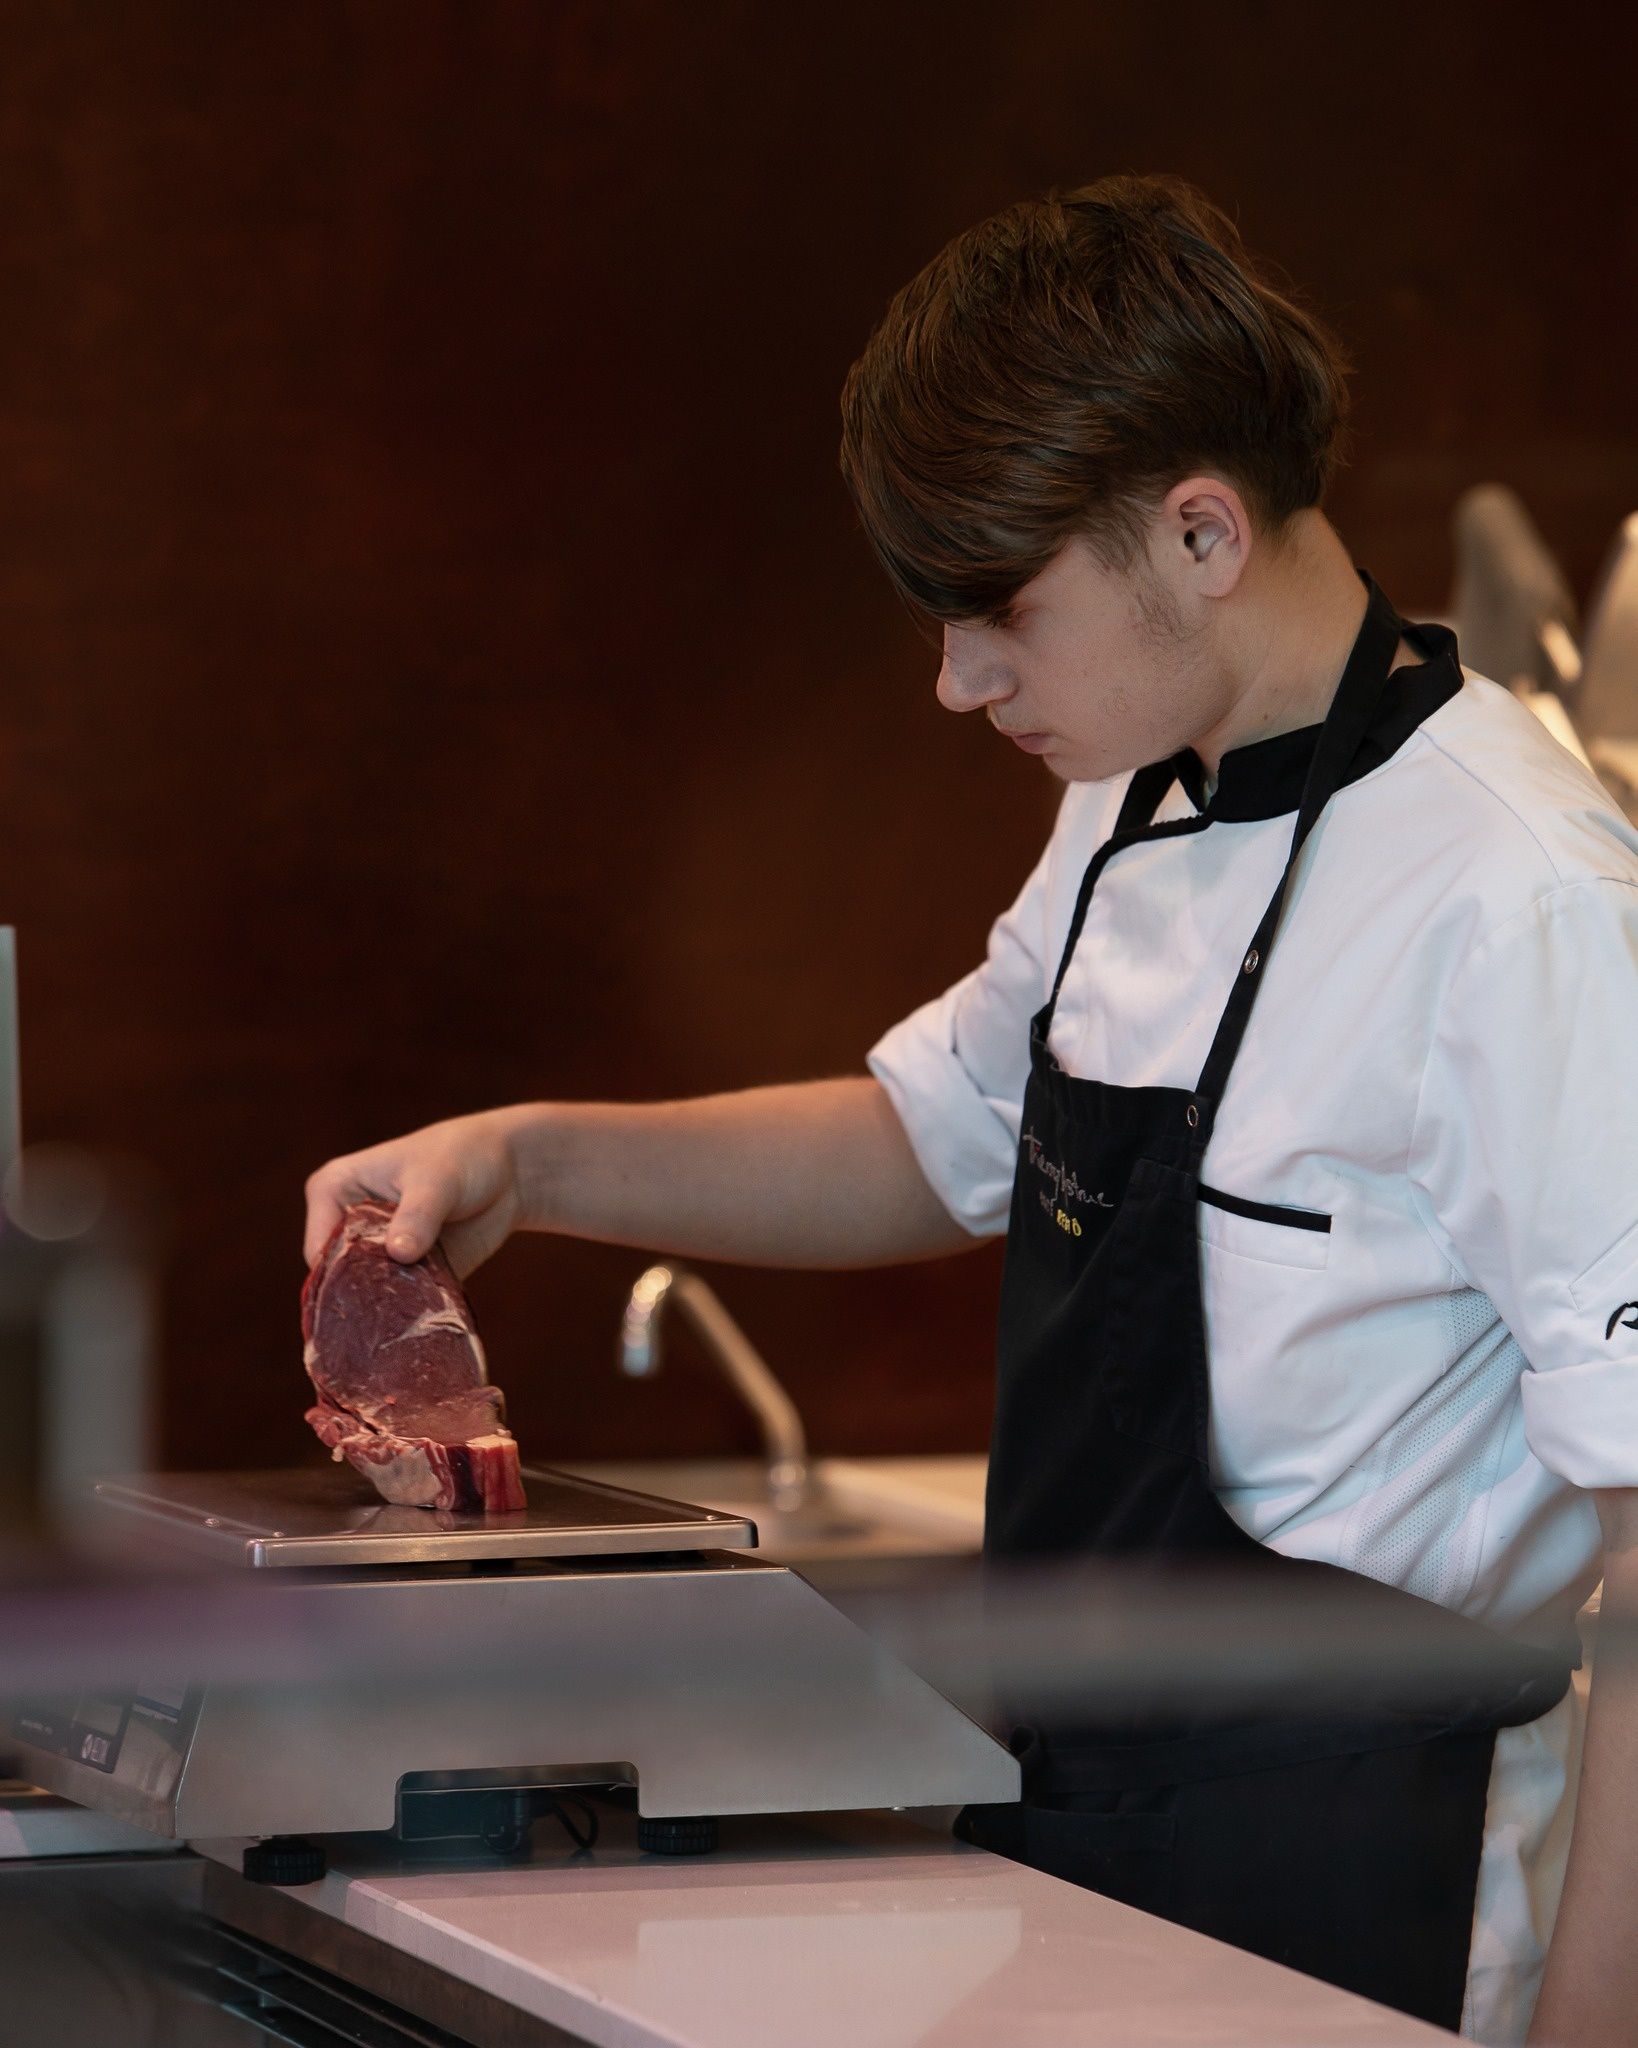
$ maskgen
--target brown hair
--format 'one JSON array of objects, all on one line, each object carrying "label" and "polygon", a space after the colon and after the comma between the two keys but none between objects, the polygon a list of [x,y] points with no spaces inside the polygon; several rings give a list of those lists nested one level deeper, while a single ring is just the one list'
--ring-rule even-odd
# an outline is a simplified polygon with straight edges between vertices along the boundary
[{"label": "brown hair", "polygon": [[872,547],[911,610],[932,621],[966,621],[1000,612],[1073,536],[1083,536],[1108,567],[1128,567],[1136,559],[1146,510],[1193,469],[1216,471],[1242,491],[1255,522],[1278,541],[1300,509],[1318,504],[1342,453],[1349,365],[1338,341],[1248,256],[1230,219],[1180,177],[1123,175],[1014,205],[956,238],[895,296],[847,378],[842,395],[841,466]]}]

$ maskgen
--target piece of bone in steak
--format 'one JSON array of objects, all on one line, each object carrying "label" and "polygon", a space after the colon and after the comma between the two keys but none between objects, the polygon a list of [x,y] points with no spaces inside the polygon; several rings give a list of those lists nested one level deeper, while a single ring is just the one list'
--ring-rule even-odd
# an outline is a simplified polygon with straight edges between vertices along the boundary
[{"label": "piece of bone in steak", "polygon": [[463,1292],[440,1247],[410,1265],[392,1258],[384,1244],[395,1210],[373,1199],[349,1206],[303,1284],[301,1303],[305,1365],[320,1399],[305,1417],[336,1460],[347,1459],[390,1502],[449,1510],[516,1511],[525,1506],[516,1441],[504,1425],[502,1392],[487,1382],[485,1357]]}]

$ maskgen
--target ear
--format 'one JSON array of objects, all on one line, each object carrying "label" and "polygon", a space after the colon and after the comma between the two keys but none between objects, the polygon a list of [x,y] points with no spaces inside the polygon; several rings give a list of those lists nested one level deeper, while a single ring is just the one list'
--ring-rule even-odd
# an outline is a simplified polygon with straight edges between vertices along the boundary
[{"label": "ear", "polygon": [[1177,483],[1167,494],[1160,509],[1155,538],[1174,589],[1201,597],[1221,598],[1233,590],[1243,574],[1253,540],[1252,522],[1240,493],[1222,478],[1199,474]]}]

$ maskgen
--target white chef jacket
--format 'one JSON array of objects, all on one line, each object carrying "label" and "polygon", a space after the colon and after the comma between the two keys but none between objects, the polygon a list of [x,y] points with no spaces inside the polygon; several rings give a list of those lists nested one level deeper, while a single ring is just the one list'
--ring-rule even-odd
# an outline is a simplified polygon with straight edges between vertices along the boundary
[{"label": "white chef jacket", "polygon": [[[1596,781],[1507,691],[1465,669],[1461,688],[1330,803],[1299,858],[1281,928],[1205,1154],[1199,1230],[1210,1369],[1212,1479],[1226,1510],[1261,1543],[1373,1576],[1518,1634],[1562,1628],[1597,1582],[1601,1534],[1589,1487],[1638,1486],[1638,835]],[[1101,874],[1051,1023],[1050,1050],[1073,1077],[1192,1090],[1253,932],[1280,878],[1315,727],[1229,752],[1211,797],[1197,772],[1171,787],[1157,818],[1212,817],[1205,829],[1127,848]],[[1029,1019],[1048,997],[1087,862],[1111,832],[1129,778],[1068,786],[1045,854],[992,931],[985,963],[885,1034],[869,1056],[930,1183],[954,1216],[979,1237],[1005,1230],[1028,1066]],[[1499,1735],[1470,1978],[1470,2023],[1483,2040],[1523,2039],[1563,1859],[1548,1856],[1577,1740],[1573,1698],[1535,1727]]]}]

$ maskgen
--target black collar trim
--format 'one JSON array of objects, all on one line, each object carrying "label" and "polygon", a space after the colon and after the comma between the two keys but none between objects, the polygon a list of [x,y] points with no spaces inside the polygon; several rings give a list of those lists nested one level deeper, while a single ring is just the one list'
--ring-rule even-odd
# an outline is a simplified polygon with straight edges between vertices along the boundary
[{"label": "black collar trim", "polygon": [[[1215,822],[1247,822],[1270,819],[1298,811],[1307,773],[1322,727],[1316,724],[1233,749],[1223,756],[1216,790],[1207,801],[1205,767],[1192,749],[1183,749],[1170,764],[1195,810]],[[1454,654],[1442,654],[1421,663],[1404,665],[1390,674],[1378,716],[1343,780],[1346,787],[1383,765],[1426,720],[1462,688],[1462,671]]]}]

